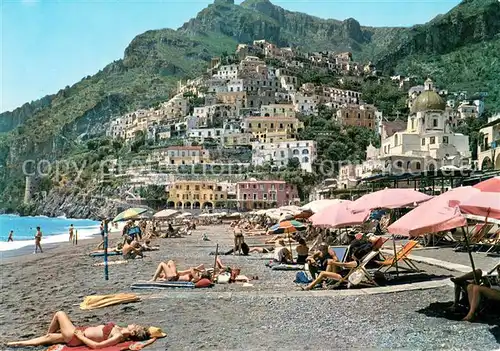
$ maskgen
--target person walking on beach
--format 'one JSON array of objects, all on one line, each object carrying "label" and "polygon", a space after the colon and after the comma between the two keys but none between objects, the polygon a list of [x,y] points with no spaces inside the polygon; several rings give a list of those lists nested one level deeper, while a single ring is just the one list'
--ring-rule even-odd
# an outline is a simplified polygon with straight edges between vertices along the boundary
[{"label": "person walking on beach", "polygon": [[35,249],[34,254],[36,254],[38,249],[40,249],[40,252],[43,253],[43,251],[40,242],[41,242],[42,234],[40,227],[38,227],[40,226],[36,227],[37,233],[36,231],[35,240]]},{"label": "person walking on beach", "polygon": [[74,227],[72,223],[69,228],[69,241],[71,242],[73,241]]},{"label": "person walking on beach", "polygon": [[12,229],[9,234],[7,242],[12,242],[14,241],[13,238],[14,231]]}]

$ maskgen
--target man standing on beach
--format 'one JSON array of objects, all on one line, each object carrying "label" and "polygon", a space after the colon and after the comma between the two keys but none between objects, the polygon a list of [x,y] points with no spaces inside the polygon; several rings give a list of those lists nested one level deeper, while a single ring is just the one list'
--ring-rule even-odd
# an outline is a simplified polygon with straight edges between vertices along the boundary
[{"label": "man standing on beach", "polygon": [[43,253],[43,251],[40,242],[41,242],[42,234],[40,227],[36,227],[37,231],[35,237],[35,249],[34,254],[36,254],[39,247],[41,253]]},{"label": "man standing on beach", "polygon": [[72,242],[73,240],[74,228],[72,223],[69,228],[69,241]]},{"label": "man standing on beach", "polygon": [[7,242],[12,242],[14,241],[13,238],[14,231],[12,229],[9,234]]}]

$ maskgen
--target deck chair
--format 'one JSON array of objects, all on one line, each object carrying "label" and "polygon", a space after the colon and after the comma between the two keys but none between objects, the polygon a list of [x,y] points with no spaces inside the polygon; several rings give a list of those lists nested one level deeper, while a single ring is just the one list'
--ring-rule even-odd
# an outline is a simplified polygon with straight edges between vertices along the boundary
[{"label": "deck chair", "polygon": [[[416,241],[410,240],[395,254],[397,255],[387,258],[383,261],[377,261],[382,266],[377,270],[379,271],[384,268],[386,268],[383,272],[387,272],[388,270],[396,265],[396,263],[403,262],[413,271],[420,271],[412,261],[408,257],[411,252],[416,246],[419,243]],[[400,267],[398,264],[398,268],[407,269],[404,267]]]},{"label": "deck chair", "polygon": [[363,258],[358,266],[351,269],[347,275],[337,282],[329,287],[330,289],[334,289],[338,287],[342,284],[347,284],[348,289],[353,285],[350,281],[350,277],[358,274],[363,276],[362,282],[361,284],[365,285],[369,285],[378,286],[378,285],[373,278],[366,268],[366,265],[375,257],[380,253],[377,251],[371,251]]},{"label": "deck chair", "polygon": [[[487,223],[489,224],[483,223],[478,223],[473,227],[469,240],[469,244],[471,247],[475,247],[482,241],[485,236],[491,229],[493,225],[494,224]],[[455,251],[463,251],[466,247],[465,242],[460,242],[455,249]]]},{"label": "deck chair", "polygon": [[330,246],[329,248],[333,251],[334,251],[336,255],[340,262],[345,262],[345,260],[347,256],[349,248],[350,247],[342,246]]}]

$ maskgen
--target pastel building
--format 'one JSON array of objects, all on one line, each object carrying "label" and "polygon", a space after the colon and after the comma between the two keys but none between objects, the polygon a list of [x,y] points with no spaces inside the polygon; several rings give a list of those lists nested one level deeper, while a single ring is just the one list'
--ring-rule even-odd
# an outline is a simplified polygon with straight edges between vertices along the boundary
[{"label": "pastel building", "polygon": [[449,114],[446,108],[446,103],[439,94],[434,91],[432,80],[428,79],[425,83],[424,91],[419,94],[412,103],[411,111],[406,124],[406,130],[396,131],[391,135],[381,140],[381,148],[377,149],[370,146],[370,153],[373,158],[384,161],[384,171],[391,173],[398,173],[428,171],[433,171],[445,167],[471,167],[471,153],[469,149],[469,137],[461,134],[452,132],[449,120]]},{"label": "pastel building", "polygon": [[194,209],[207,208],[224,207],[227,201],[228,189],[214,182],[208,181],[176,181],[168,186],[168,193],[167,208],[183,209]]},{"label": "pastel building", "polygon": [[271,143],[262,143],[256,142],[252,144],[252,164],[256,166],[260,166],[267,163],[280,167],[286,166],[291,159],[296,158],[299,162],[302,169],[307,172],[312,172],[312,165],[317,156],[316,151],[316,142],[311,140],[302,140],[300,141],[287,141]]},{"label": "pastel building", "polygon": [[296,118],[288,117],[276,117],[272,118],[270,117],[252,116],[252,117],[245,118],[241,124],[242,131],[250,133],[261,142],[271,142],[290,140],[296,138],[298,133],[304,128],[304,124]]},{"label": "pastel building", "polygon": [[278,207],[296,203],[298,199],[298,192],[295,186],[288,184],[284,181],[276,180],[260,180],[250,179],[252,180],[237,183],[236,194],[238,208],[247,210]]},{"label": "pastel building", "polygon": [[500,114],[490,117],[487,124],[480,129],[480,134],[482,135],[482,139],[479,143],[478,148],[478,163],[479,169],[483,170],[496,169],[496,170],[500,169]]}]

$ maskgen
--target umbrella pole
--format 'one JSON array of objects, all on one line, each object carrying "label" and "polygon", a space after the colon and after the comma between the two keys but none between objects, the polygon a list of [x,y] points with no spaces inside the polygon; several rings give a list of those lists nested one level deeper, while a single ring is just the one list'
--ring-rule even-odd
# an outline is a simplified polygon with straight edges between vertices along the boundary
[{"label": "umbrella pole", "polygon": [[108,221],[106,218],[104,221],[104,272],[105,280],[107,281],[109,280],[108,263]]},{"label": "umbrella pole", "polygon": [[396,269],[396,273],[399,278],[399,272],[397,256],[395,241],[395,237],[393,233],[392,237],[393,241],[394,258],[394,260]]},{"label": "umbrella pole", "polygon": [[289,244],[290,254],[291,254],[292,264],[293,262],[293,256],[291,242],[291,236],[289,232],[288,233],[288,229],[287,231]]},{"label": "umbrella pole", "polygon": [[475,284],[478,285],[479,283],[475,273],[475,266],[472,254],[470,247],[469,240],[468,235],[469,237],[469,227],[467,224],[466,228],[466,232],[464,229],[464,236],[466,247],[469,257],[470,260],[473,273],[474,279]]},{"label": "umbrella pole", "polygon": [[218,244],[216,244],[215,260],[214,263],[214,270],[212,278],[213,281],[215,279],[217,266],[218,252]]}]

